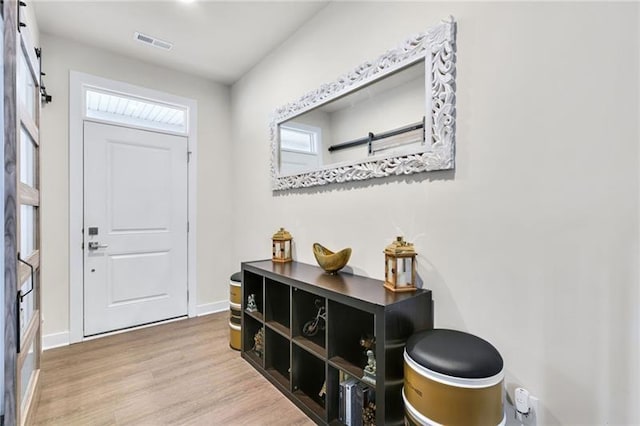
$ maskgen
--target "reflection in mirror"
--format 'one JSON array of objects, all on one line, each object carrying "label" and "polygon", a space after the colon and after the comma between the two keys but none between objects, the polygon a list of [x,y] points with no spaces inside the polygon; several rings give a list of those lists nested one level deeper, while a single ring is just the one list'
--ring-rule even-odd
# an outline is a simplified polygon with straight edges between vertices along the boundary
[{"label": "reflection in mirror", "polygon": [[303,95],[295,101],[277,108],[270,123],[271,157],[271,170],[273,189],[277,191],[390,176],[401,175],[454,168],[456,111],[455,106],[455,21],[451,17],[438,25],[409,38],[396,48],[389,50],[374,60],[365,62],[346,74]]},{"label": "reflection in mirror", "polygon": [[321,160],[323,148],[322,126],[306,124],[308,122],[316,124],[321,124],[322,117],[315,118],[316,114],[313,112],[307,117],[300,117],[300,120],[292,121],[281,124],[279,128],[280,134],[280,170],[281,174],[293,174],[315,169],[325,163]]},{"label": "reflection in mirror", "polygon": [[280,157],[280,175],[287,175],[313,171],[325,166],[336,166],[342,163],[351,163],[365,160],[374,156],[407,155],[422,149],[424,145],[424,115],[426,110],[425,87],[425,62],[422,60],[346,95],[279,124]]}]

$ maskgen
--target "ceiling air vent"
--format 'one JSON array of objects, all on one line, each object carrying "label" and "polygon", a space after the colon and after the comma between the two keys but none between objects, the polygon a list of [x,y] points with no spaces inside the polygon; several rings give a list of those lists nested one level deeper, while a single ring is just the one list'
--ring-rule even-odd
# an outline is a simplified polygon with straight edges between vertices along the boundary
[{"label": "ceiling air vent", "polygon": [[171,50],[173,44],[170,42],[164,41],[160,39],[138,32],[134,32],[134,39],[141,43],[149,45],[165,50]]}]

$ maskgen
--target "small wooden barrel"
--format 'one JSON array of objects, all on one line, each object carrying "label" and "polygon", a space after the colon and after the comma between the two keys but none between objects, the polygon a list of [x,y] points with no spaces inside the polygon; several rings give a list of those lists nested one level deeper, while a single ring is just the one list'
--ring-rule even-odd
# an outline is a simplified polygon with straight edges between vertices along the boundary
[{"label": "small wooden barrel", "polygon": [[237,272],[230,276],[230,319],[229,323],[230,333],[230,338],[229,342],[231,348],[237,350],[241,350],[241,301],[242,297],[241,284],[241,272]]},{"label": "small wooden barrel", "polygon": [[241,324],[241,312],[240,305],[236,305],[232,303],[230,303],[230,323],[240,326]]},{"label": "small wooden barrel", "polygon": [[241,274],[242,273],[238,272],[230,276],[230,302],[237,305],[241,304],[242,293],[241,288]]},{"label": "small wooden barrel", "polygon": [[230,346],[231,348],[236,350],[240,350],[241,346],[241,326],[239,325],[234,324],[231,322],[229,323],[230,333]]},{"label": "small wooden barrel", "polygon": [[408,339],[404,354],[404,382],[403,393],[406,423],[410,425],[440,425],[465,426],[504,425],[506,421],[502,399],[504,374],[503,367],[503,360],[498,351],[488,342],[470,334],[452,330],[436,329],[416,333]]}]

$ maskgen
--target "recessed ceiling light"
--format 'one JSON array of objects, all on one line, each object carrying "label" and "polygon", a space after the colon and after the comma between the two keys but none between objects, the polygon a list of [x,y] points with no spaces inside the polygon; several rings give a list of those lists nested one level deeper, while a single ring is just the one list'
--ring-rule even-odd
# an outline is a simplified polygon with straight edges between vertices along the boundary
[{"label": "recessed ceiling light", "polygon": [[184,3],[192,3],[196,1],[194,0],[178,0],[179,2]]},{"label": "recessed ceiling light", "polygon": [[134,39],[141,43],[149,45],[165,50],[171,50],[173,46],[173,43],[159,39],[155,37],[145,34],[138,32],[134,32]]}]

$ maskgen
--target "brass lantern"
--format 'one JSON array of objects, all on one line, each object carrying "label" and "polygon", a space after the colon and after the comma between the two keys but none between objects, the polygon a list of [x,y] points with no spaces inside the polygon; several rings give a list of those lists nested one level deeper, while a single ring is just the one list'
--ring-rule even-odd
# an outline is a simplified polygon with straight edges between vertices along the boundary
[{"label": "brass lantern", "polygon": [[404,241],[403,237],[398,236],[396,240],[384,249],[385,257],[385,280],[384,287],[394,292],[415,291],[416,273],[416,254],[413,244]]},{"label": "brass lantern", "polygon": [[277,262],[284,263],[292,261],[292,249],[291,251],[292,238],[291,234],[283,228],[279,228],[281,229],[275,233],[272,238],[272,261]]}]

